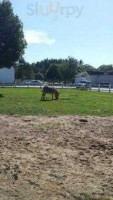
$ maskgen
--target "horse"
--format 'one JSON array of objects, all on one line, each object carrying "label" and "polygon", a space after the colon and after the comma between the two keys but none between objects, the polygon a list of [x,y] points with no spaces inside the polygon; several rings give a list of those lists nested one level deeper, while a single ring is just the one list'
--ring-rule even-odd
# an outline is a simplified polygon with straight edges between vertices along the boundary
[{"label": "horse", "polygon": [[42,91],[42,99],[40,99],[44,101],[45,99],[46,94],[49,93],[47,94],[52,94],[52,99],[53,101],[53,96],[55,96],[55,99],[58,100],[59,98],[59,93],[55,88],[48,86],[44,86],[43,90]]}]

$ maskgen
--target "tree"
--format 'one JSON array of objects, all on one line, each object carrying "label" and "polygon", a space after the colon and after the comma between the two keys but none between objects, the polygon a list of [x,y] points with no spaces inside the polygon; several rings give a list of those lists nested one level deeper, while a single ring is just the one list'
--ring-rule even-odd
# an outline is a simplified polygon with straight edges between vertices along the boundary
[{"label": "tree", "polygon": [[95,71],[97,70],[92,66],[88,64],[84,64],[78,68],[78,73],[86,71],[92,71],[90,72]]},{"label": "tree", "polygon": [[43,74],[39,72],[40,73],[35,74],[35,79],[38,80],[44,80],[44,75]]},{"label": "tree", "polygon": [[45,59],[41,61],[36,63],[35,66],[34,70],[35,74],[40,73],[42,73],[44,77],[45,80],[46,78],[46,74],[48,70],[51,65],[57,65],[62,63],[62,59],[47,59],[49,58]]},{"label": "tree", "polygon": [[59,74],[60,72],[61,81],[64,81],[66,83],[67,82],[71,82],[69,81],[73,78],[72,77],[70,74],[69,64],[67,62],[63,62],[60,66],[59,64]]},{"label": "tree", "polygon": [[84,65],[83,60],[80,60],[78,64],[79,64],[80,68],[81,67]]},{"label": "tree", "polygon": [[35,77],[35,76],[33,68],[31,64],[27,63],[24,59],[25,58],[21,58],[19,61],[18,65],[14,68],[16,68],[16,79],[21,79],[23,82],[24,78],[25,80],[29,79],[28,80],[36,78]]},{"label": "tree", "polygon": [[62,62],[63,63],[59,65],[59,70],[60,76],[62,81],[65,81],[65,83],[68,82],[73,82],[75,80],[75,76],[77,72],[78,66],[78,61],[76,59],[69,57],[69,58]]},{"label": "tree", "polygon": [[23,25],[18,16],[14,14],[13,10],[12,5],[9,0],[2,0],[4,1],[0,2],[0,67],[7,67],[9,68],[15,64],[24,53],[24,50],[27,44],[24,38],[23,27]]},{"label": "tree", "polygon": [[97,69],[100,71],[104,72],[113,71],[113,65],[102,65]]},{"label": "tree", "polygon": [[19,60],[19,62],[14,64],[15,69],[15,73],[16,79],[20,79],[23,80],[24,78],[24,67],[26,63],[24,59],[24,58],[21,57]]},{"label": "tree", "polygon": [[52,64],[48,69],[46,75],[46,79],[50,81],[54,81],[52,82],[56,81],[59,81],[60,80],[59,69],[58,71],[58,66],[54,64]]}]

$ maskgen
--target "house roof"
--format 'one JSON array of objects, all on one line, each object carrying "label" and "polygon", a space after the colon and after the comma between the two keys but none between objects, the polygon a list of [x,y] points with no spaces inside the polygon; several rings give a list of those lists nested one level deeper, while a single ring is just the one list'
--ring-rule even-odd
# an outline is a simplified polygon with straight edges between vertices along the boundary
[{"label": "house roof", "polygon": [[104,75],[104,72],[98,71],[88,71],[88,74],[91,75]]},{"label": "house roof", "polygon": [[88,71],[88,74],[91,75],[113,75],[113,71],[104,72],[100,71]]}]

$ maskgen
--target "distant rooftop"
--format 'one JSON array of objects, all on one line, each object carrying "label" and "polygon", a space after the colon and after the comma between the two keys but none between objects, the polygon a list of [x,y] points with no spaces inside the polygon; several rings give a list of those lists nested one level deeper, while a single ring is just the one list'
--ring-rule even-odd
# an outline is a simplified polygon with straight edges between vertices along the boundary
[{"label": "distant rooftop", "polygon": [[106,72],[98,71],[88,71],[88,74],[91,75],[113,75],[113,71]]}]

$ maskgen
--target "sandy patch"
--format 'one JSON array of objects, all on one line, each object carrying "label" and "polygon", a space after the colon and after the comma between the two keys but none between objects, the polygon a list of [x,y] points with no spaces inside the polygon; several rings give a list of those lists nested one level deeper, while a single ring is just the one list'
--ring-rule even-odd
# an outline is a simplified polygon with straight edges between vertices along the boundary
[{"label": "sandy patch", "polygon": [[68,199],[73,200],[82,198],[86,194],[90,195],[97,198],[98,197],[101,199],[105,197],[113,199],[113,117],[104,118],[96,117],[80,117],[76,116],[52,117],[38,117],[0,116],[0,200],[61,200]]}]

